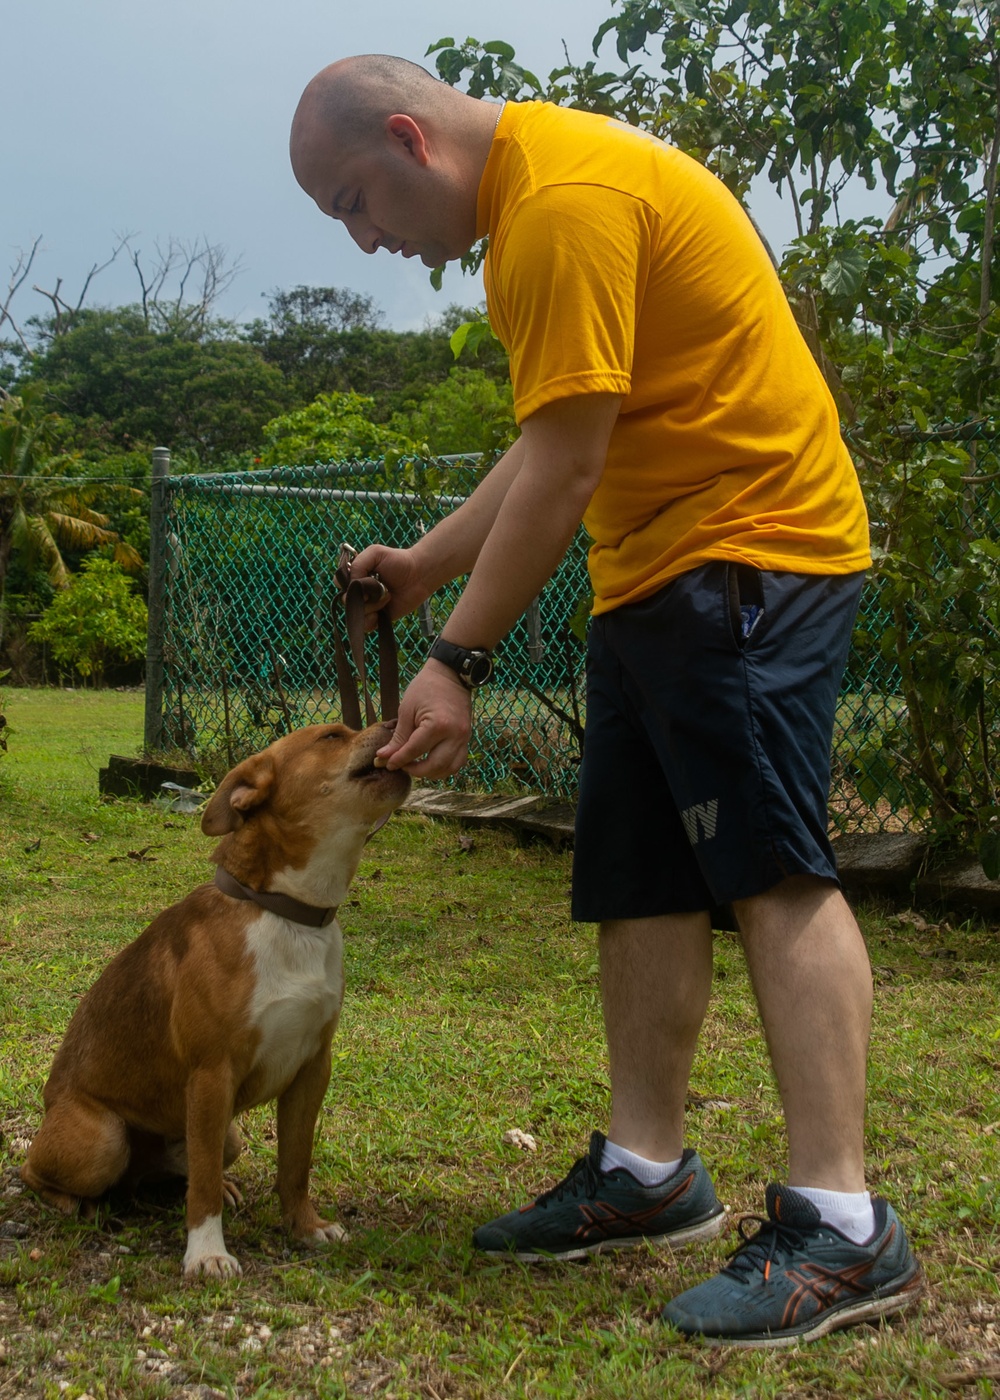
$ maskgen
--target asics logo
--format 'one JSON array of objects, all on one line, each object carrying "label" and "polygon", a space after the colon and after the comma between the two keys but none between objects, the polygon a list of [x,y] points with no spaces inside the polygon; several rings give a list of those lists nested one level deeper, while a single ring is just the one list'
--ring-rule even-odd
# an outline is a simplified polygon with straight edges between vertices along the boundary
[{"label": "asics logo", "polygon": [[659,1200],[638,1211],[629,1212],[621,1211],[607,1201],[597,1201],[581,1206],[583,1221],[576,1231],[577,1238],[584,1240],[595,1238],[609,1238],[625,1234],[634,1234],[655,1219],[664,1210],[685,1194],[692,1183],[690,1176],[681,1185]]},{"label": "asics logo", "polygon": [[856,1265],[836,1272],[828,1271],[817,1265],[808,1264],[786,1270],[785,1277],[796,1287],[786,1303],[781,1326],[787,1328],[795,1324],[802,1309],[811,1302],[819,1305],[810,1312],[822,1311],[834,1305],[842,1299],[867,1293],[864,1279],[871,1269],[872,1260],[866,1260]]}]

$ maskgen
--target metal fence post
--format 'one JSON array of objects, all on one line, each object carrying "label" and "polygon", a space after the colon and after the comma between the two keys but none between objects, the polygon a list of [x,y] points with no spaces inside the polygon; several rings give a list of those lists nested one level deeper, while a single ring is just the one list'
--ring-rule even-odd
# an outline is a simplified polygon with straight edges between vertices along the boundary
[{"label": "metal fence post", "polygon": [[159,751],[162,742],[164,677],[163,646],[166,563],[166,521],[170,464],[170,450],[164,447],[156,447],[152,453],[152,469],[150,523],[150,553],[144,735],[144,749],[147,754]]}]

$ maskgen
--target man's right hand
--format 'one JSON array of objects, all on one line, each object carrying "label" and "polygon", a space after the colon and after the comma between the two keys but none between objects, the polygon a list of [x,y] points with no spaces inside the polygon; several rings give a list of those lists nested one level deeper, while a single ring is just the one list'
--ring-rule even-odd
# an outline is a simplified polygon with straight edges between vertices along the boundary
[{"label": "man's right hand", "polygon": [[411,612],[434,591],[420,578],[412,550],[396,549],[376,543],[359,551],[352,563],[352,578],[363,578],[376,573],[388,592],[378,603],[366,604],[366,627],[369,631],[375,624],[375,614],[383,607],[388,609],[389,617],[394,620]]}]

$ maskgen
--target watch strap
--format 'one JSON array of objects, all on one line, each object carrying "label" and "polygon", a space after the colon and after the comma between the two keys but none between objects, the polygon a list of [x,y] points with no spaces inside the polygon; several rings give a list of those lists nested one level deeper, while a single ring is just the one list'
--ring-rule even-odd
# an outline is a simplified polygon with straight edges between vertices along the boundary
[{"label": "watch strap", "polygon": [[[450,642],[438,636],[432,643],[428,655],[453,670],[461,682],[471,689],[487,681],[492,673],[492,655],[486,648],[465,648]],[[485,662],[487,672],[480,681],[475,678],[475,671],[482,669]]]}]

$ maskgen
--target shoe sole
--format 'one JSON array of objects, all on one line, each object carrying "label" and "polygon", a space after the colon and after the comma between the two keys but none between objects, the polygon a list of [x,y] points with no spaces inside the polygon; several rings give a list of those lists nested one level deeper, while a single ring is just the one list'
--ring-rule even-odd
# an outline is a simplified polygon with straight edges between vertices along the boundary
[{"label": "shoe sole", "polygon": [[696,1242],[714,1238],[726,1228],[728,1216],[724,1207],[718,1213],[704,1220],[682,1229],[657,1236],[643,1235],[604,1239],[592,1245],[561,1251],[516,1251],[509,1249],[490,1250],[477,1248],[477,1252],[492,1258],[503,1258],[526,1262],[570,1261],[583,1259],[606,1251],[640,1247],[646,1245],[654,1246],[683,1247]]},{"label": "shoe sole", "polygon": [[864,1322],[875,1322],[903,1311],[918,1302],[925,1292],[925,1280],[921,1268],[917,1264],[915,1271],[898,1284],[888,1284],[896,1290],[884,1296],[872,1296],[862,1301],[830,1310],[798,1330],[729,1337],[692,1334],[688,1339],[702,1341],[707,1345],[751,1349],[788,1347],[817,1340],[835,1331]]}]

